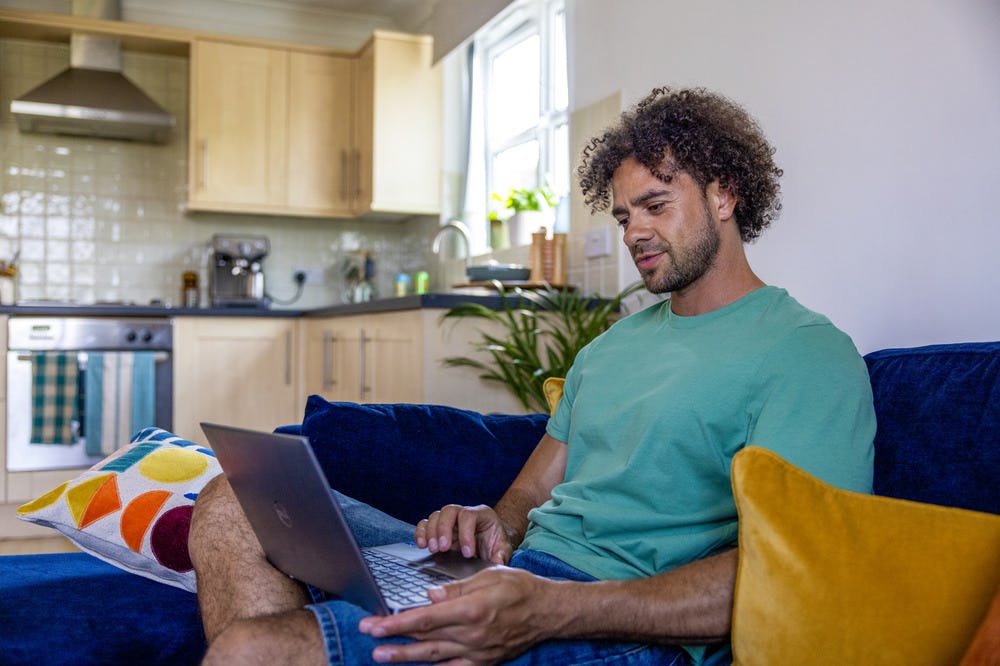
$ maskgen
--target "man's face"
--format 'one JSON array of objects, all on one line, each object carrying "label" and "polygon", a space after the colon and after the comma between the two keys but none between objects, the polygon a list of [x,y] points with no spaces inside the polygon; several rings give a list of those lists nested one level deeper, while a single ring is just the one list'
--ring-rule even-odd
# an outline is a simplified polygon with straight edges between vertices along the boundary
[{"label": "man's face", "polygon": [[669,184],[660,180],[634,158],[627,158],[614,173],[612,180],[612,212],[623,231],[623,239],[648,290],[654,294],[680,291],[697,281],[712,267],[719,253],[721,238],[704,193],[695,180],[685,172],[675,171]]}]

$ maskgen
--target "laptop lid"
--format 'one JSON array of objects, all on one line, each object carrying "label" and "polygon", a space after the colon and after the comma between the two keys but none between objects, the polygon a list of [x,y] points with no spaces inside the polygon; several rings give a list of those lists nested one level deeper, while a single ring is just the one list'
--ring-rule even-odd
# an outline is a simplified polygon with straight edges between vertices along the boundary
[{"label": "laptop lid", "polygon": [[373,613],[388,615],[391,611],[366,565],[360,550],[306,438],[294,435],[261,432],[203,422],[202,427],[269,561],[279,570],[296,579],[332,593]]}]

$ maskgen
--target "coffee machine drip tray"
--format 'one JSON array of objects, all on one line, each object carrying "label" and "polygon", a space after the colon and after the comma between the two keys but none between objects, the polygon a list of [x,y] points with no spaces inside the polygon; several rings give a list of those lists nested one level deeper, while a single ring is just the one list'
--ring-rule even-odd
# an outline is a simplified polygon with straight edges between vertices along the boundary
[{"label": "coffee machine drip tray", "polygon": [[229,300],[224,299],[213,301],[212,306],[216,308],[251,309],[255,308],[260,309],[266,309],[270,307],[270,300],[266,297],[259,299]]},{"label": "coffee machine drip tray", "polygon": [[211,240],[212,262],[209,273],[211,302],[213,307],[267,308],[270,300],[265,296],[263,265],[263,261],[269,252],[269,241],[265,236],[243,235],[230,235],[216,234]]}]

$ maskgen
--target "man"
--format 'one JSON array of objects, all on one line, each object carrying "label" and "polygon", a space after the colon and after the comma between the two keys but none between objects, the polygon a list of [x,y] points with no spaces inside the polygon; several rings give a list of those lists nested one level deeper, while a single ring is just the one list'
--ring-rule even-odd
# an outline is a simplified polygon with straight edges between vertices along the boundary
[{"label": "man", "polygon": [[[432,551],[456,550],[507,565],[428,592],[433,604],[389,617],[369,616],[340,600],[309,605],[304,591],[269,567],[223,479],[205,489],[196,507],[191,540],[206,631],[211,644],[206,662],[332,663],[438,661],[453,664],[491,663],[520,658],[526,663],[567,664],[608,660],[623,664],[726,663],[736,567],[736,513],[730,488],[729,465],[734,454],[746,445],[763,445],[833,485],[864,492],[871,491],[874,415],[866,369],[850,339],[821,316],[806,310],[780,289],[767,286],[752,272],[743,250],[777,215],[780,171],[772,160],[773,151],[750,116],[728,100],[705,91],[657,89],[587,147],[578,175],[587,201],[595,210],[610,207],[647,289],[671,298],[621,320],[581,352],[566,379],[564,394],[541,442],[496,507],[444,507],[416,525],[414,540]],[[387,529],[380,538],[391,542],[413,528],[366,517]]]}]

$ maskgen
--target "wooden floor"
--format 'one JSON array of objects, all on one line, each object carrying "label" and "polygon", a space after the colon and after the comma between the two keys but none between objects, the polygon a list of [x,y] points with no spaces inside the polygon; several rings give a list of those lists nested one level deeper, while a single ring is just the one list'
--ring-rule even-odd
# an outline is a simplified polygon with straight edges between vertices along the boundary
[{"label": "wooden floor", "polygon": [[36,538],[0,539],[0,555],[12,555],[46,553],[74,552],[80,550],[66,538],[59,536],[52,537]]}]

